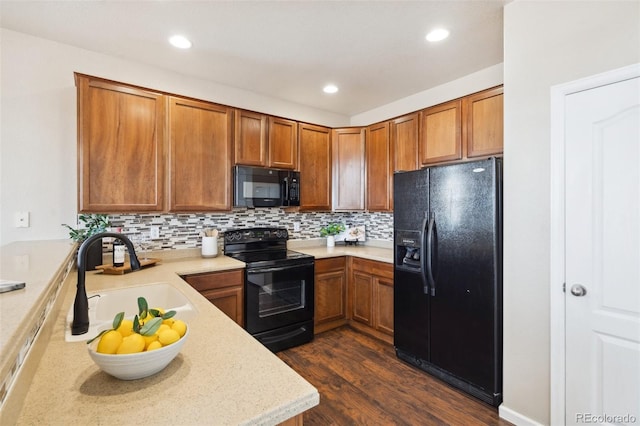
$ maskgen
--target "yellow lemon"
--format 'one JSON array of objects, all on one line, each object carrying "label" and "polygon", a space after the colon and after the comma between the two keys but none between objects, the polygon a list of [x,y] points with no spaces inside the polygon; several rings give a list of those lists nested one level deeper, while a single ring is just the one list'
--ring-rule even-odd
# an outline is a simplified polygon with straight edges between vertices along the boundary
[{"label": "yellow lemon", "polygon": [[153,319],[155,317],[149,313],[144,317],[139,317],[139,319],[140,325],[144,325],[147,322]]},{"label": "yellow lemon", "polygon": [[143,337],[145,341],[145,350],[148,350],[149,346],[154,342],[158,341],[158,335],[156,334],[152,334],[154,335],[144,336]]},{"label": "yellow lemon", "polygon": [[161,316],[165,314],[165,310],[161,308],[152,308],[158,311],[159,312],[159,316]]},{"label": "yellow lemon", "polygon": [[145,347],[145,341],[142,335],[134,333],[129,336],[125,337],[115,353],[120,354],[125,354],[138,353],[143,351]]},{"label": "yellow lemon", "polygon": [[170,327],[174,330],[177,331],[181,338],[184,336],[186,332],[187,326],[185,322],[181,320],[175,320],[174,324]]},{"label": "yellow lemon", "polygon": [[173,318],[168,318],[170,319],[166,319],[161,323],[168,325],[170,327],[172,326],[175,321]]},{"label": "yellow lemon", "polygon": [[121,337],[126,337],[132,334],[133,332],[133,322],[132,320],[124,319],[116,330],[123,336]]},{"label": "yellow lemon", "polygon": [[170,345],[171,344],[179,340],[180,336],[178,332],[172,329],[162,331],[159,335],[159,342],[164,346]]},{"label": "yellow lemon", "polygon": [[97,346],[97,352],[107,354],[115,354],[118,348],[121,344],[123,340],[122,334],[115,330],[111,330],[106,333],[102,335]]},{"label": "yellow lemon", "polygon": [[156,340],[149,344],[149,345],[146,350],[146,351],[150,351],[161,348],[163,347],[161,343],[160,342]]},{"label": "yellow lemon", "polygon": [[172,328],[169,325],[165,324],[161,324],[159,328],[158,329],[155,334],[160,335],[162,331],[164,331]]}]

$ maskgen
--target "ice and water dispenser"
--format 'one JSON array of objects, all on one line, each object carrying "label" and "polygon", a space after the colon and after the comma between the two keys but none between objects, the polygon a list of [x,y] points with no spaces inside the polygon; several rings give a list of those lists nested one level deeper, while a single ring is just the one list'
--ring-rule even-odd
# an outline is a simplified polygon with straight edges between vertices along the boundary
[{"label": "ice and water dispenser", "polygon": [[421,263],[422,233],[419,231],[412,231],[396,230],[395,241],[395,264],[396,268],[403,270],[417,273],[421,272]]}]

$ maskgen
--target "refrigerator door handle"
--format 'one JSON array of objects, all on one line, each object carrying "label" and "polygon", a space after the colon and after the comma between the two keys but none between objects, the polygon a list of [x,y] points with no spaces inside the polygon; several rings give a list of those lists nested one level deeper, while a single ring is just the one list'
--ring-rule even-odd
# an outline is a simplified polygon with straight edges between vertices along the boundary
[{"label": "refrigerator door handle", "polygon": [[421,276],[423,284],[423,293],[429,295],[429,284],[427,276],[427,245],[427,233],[428,221],[429,221],[427,212],[425,212],[425,216],[422,223],[421,234],[420,257],[420,264]]},{"label": "refrigerator door handle", "polygon": [[[426,245],[426,269],[425,273],[428,283],[428,288],[430,288],[430,293],[425,293],[430,295],[435,297],[435,281],[433,275],[433,270],[432,263],[434,238],[435,220],[435,216],[432,212],[429,217],[427,230]],[[425,291],[427,288],[425,286]]]}]

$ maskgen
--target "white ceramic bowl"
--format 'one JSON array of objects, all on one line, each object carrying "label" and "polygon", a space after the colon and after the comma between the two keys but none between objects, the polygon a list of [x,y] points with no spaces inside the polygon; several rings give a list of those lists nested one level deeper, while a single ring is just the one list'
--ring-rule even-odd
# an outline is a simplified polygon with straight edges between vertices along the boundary
[{"label": "white ceramic bowl", "polygon": [[122,380],[132,380],[147,377],[157,373],[164,369],[179,353],[189,334],[189,326],[183,337],[172,344],[152,351],[129,354],[104,354],[96,352],[96,350],[99,339],[97,339],[88,346],[88,351],[90,356],[97,365],[106,373]]}]

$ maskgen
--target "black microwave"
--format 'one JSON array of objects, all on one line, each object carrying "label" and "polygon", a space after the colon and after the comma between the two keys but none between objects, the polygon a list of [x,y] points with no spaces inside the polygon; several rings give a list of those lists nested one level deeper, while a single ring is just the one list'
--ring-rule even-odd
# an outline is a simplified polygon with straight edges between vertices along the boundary
[{"label": "black microwave", "polygon": [[234,207],[277,207],[300,206],[300,173],[295,171],[245,166],[235,166],[233,170],[234,178]]}]

